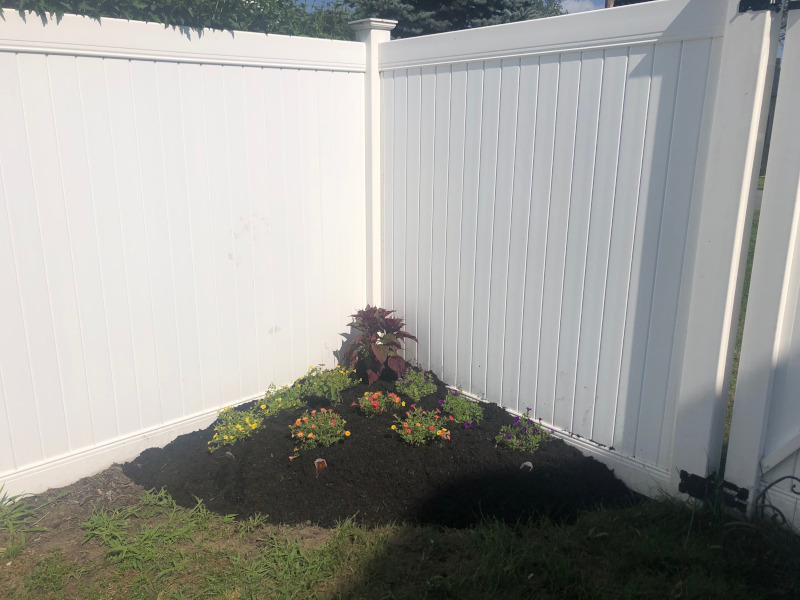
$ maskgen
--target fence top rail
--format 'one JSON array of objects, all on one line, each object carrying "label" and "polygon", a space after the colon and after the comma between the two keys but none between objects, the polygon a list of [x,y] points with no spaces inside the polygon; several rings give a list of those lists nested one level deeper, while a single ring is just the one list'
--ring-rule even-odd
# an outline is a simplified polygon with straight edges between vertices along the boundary
[{"label": "fence top rail", "polygon": [[0,8],[0,52],[12,52],[193,63],[359,72],[366,70],[366,52],[363,43],[345,41],[205,29],[201,33],[184,27],[166,27],[160,24],[109,18],[96,19],[66,14],[58,23],[53,16],[46,24],[33,13],[27,13],[24,19],[14,10]]},{"label": "fence top rail", "polygon": [[397,69],[534,55],[607,48],[614,46],[720,37],[725,29],[727,3],[715,0],[658,0],[653,2],[610,9],[559,16],[521,22],[391,41],[380,46],[380,69],[385,71]]}]

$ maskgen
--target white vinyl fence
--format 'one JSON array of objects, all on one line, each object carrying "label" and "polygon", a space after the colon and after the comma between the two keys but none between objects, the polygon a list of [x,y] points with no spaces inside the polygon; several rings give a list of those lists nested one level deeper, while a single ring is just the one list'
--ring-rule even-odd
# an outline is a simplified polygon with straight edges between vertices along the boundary
[{"label": "white vinyl fence", "polygon": [[[719,467],[739,291],[777,43],[777,15],[769,11],[740,14],[738,0],[657,0],[646,4],[389,42],[390,21],[366,20],[356,24],[358,43],[219,32],[192,33],[140,23],[70,17],[45,25],[6,10],[0,24],[0,482],[14,494],[64,484],[211,422],[215,410],[261,394],[270,381],[287,383],[318,363],[331,364],[350,313],[369,302],[396,309],[419,339],[406,356],[469,394],[540,418],[570,443],[609,465],[634,489],[647,494],[691,492]],[[798,471],[795,339],[798,159],[793,112],[799,83],[786,68],[779,105],[764,205],[753,292],[742,357],[742,372],[728,468],[751,502],[763,482]],[[794,14],[786,44],[785,67],[800,61]]]},{"label": "white vinyl fence", "polygon": [[205,31],[202,36],[153,24],[71,17],[44,26],[32,15],[25,21],[8,9],[0,23],[0,282],[0,483],[28,492],[71,481],[212,421],[216,409],[262,394],[271,381],[288,384],[311,364],[332,363],[350,314],[366,301],[363,272],[353,265],[364,265],[364,45],[359,43]]},{"label": "white vinyl fence", "polygon": [[725,479],[746,491],[748,495],[743,499],[753,510],[763,489],[774,482],[762,505],[765,517],[777,515],[769,506],[776,508],[787,521],[800,531],[800,317],[800,248],[797,243],[800,220],[800,121],[797,117],[797,108],[800,104],[800,11],[790,12],[782,65],[782,73],[774,122],[781,125],[774,128],[762,205],[739,372]]},{"label": "white vinyl fence", "polygon": [[568,434],[585,450],[614,466],[628,483],[647,493],[678,488],[681,470],[704,477],[717,468],[727,392],[726,379],[736,292],[739,254],[759,129],[763,86],[768,75],[773,16],[737,15],[737,1],[670,0],[623,8],[390,42],[381,46],[385,148],[385,304],[398,309],[420,341],[409,357],[471,394],[519,412],[531,407],[532,415]]}]

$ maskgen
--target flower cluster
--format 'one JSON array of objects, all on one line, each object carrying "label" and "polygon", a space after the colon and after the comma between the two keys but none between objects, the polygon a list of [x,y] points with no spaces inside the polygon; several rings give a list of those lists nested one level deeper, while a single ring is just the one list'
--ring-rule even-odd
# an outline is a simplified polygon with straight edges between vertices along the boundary
[{"label": "flower cluster", "polygon": [[387,411],[390,407],[395,409],[406,406],[400,397],[393,393],[386,395],[382,392],[365,392],[363,396],[358,400],[358,404],[364,414],[370,417]]},{"label": "flower cluster", "polygon": [[329,446],[341,441],[350,436],[350,432],[344,428],[346,421],[333,411],[322,408],[318,410],[305,411],[293,424],[289,425],[291,436],[295,441],[297,445],[294,449],[295,454],[290,456],[290,460],[297,458],[299,447],[312,448],[323,446]]},{"label": "flower cluster", "polygon": [[522,417],[516,416],[512,425],[503,426],[495,439],[498,445],[505,445],[512,449],[516,450],[532,452],[536,450],[540,443],[549,437],[548,433],[541,425],[529,417],[531,408],[527,408],[525,415]]},{"label": "flower cluster", "polygon": [[352,377],[356,370],[350,368],[338,367],[329,370],[325,370],[319,367],[310,366],[308,374],[301,380],[303,391],[305,395],[318,397],[326,399],[333,404],[338,404],[341,400],[341,392],[356,385],[359,382]]},{"label": "flower cluster", "polygon": [[294,384],[278,388],[271,383],[262,400],[256,404],[262,410],[264,415],[274,415],[285,410],[301,407],[306,405],[304,389],[300,383],[303,380],[297,380]]},{"label": "flower cluster", "polygon": [[441,415],[427,412],[420,408],[412,405],[411,410],[405,412],[404,416],[395,415],[396,422],[390,427],[406,442],[415,445],[421,445],[436,439],[443,439],[450,440],[450,431],[440,423]]},{"label": "flower cluster", "polygon": [[399,393],[417,402],[422,398],[436,392],[437,387],[433,380],[432,375],[415,369],[407,369],[404,375],[397,380],[395,387]]},{"label": "flower cluster", "polygon": [[483,416],[483,409],[478,403],[461,396],[457,390],[448,389],[445,398],[438,401],[439,406],[444,410],[450,414],[457,423],[463,423],[465,428],[475,427]]},{"label": "flower cluster", "polygon": [[212,452],[221,447],[232,444],[237,441],[249,437],[259,426],[262,422],[263,418],[255,408],[248,410],[233,410],[230,406],[218,411],[219,416],[215,424],[213,438],[208,443],[208,449]]}]

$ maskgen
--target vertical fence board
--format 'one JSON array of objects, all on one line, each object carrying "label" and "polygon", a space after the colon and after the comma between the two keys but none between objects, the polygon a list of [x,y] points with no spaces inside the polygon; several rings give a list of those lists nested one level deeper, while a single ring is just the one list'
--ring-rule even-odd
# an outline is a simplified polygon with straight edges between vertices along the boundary
[{"label": "vertical fence board", "polygon": [[577,360],[572,430],[583,437],[611,445],[610,428],[602,417],[613,416],[615,397],[597,395],[598,359],[600,351],[602,321],[604,309],[606,276],[609,265],[609,251],[614,204],[626,83],[628,48],[613,48],[605,51],[603,65],[594,175],[590,201],[591,205],[581,308],[579,342]]},{"label": "vertical fence board", "polygon": [[519,411],[521,391],[519,385],[522,370],[521,359],[523,312],[526,276],[529,221],[531,206],[531,187],[533,171],[533,159],[538,109],[539,57],[525,57],[520,60],[512,189],[507,251],[508,257],[506,300],[504,309],[506,324],[504,328],[502,355],[503,370],[501,384],[501,401],[503,406]]},{"label": "vertical fence board", "polygon": [[489,303],[488,307],[486,357],[486,398],[495,398],[502,404],[504,400],[502,385],[504,377],[504,334],[507,325],[514,327],[513,323],[507,321],[507,291],[509,283],[509,254],[513,196],[514,170],[516,162],[516,133],[519,126],[518,111],[520,76],[520,60],[508,59],[501,62],[501,79],[499,93],[499,116],[493,198],[493,214],[488,268],[490,279],[487,285]]},{"label": "vertical fence board", "polygon": [[459,290],[456,385],[463,389],[472,390],[472,346],[474,302],[475,256],[477,225],[479,182],[478,176],[480,157],[484,72],[483,64],[470,64],[467,69],[465,130],[461,211]]},{"label": "vertical fence board", "polygon": [[[99,268],[102,286],[110,374],[114,393],[107,397],[93,397],[93,418],[97,420],[94,431],[99,435],[102,431],[107,435],[123,435],[136,430],[140,424],[137,375],[135,367],[133,339],[127,277],[127,269],[122,230],[111,118],[104,61],[77,57],[76,64],[83,118],[88,174],[90,180]],[[112,412],[113,422],[105,427],[100,426],[104,409]]]},{"label": "vertical fence board", "polygon": [[665,188],[678,85],[678,78],[682,44],[673,43],[655,46],[642,162],[642,173],[636,198],[634,235],[627,289],[626,316],[618,396],[631,399],[622,411],[617,411],[615,445],[627,454],[634,455],[641,402],[634,401],[641,398],[652,305],[660,230],[665,199]]},{"label": "vertical fence board", "polygon": [[574,432],[574,420],[578,352],[580,340],[580,326],[583,310],[582,302],[585,282],[589,223],[597,146],[599,117],[601,105],[601,89],[604,57],[602,51],[583,52],[578,97],[578,111],[575,138],[574,162],[572,172],[572,187],[570,195],[564,270],[564,278],[561,308],[561,327],[558,346],[555,398],[557,417],[553,423]]},{"label": "vertical fence board", "polygon": [[555,137],[553,155],[552,180],[549,203],[542,303],[540,351],[538,358],[537,407],[540,415],[548,422],[564,427],[569,416],[563,406],[559,406],[559,414],[556,413],[557,400],[556,395],[557,359],[558,354],[564,279],[564,262],[566,257],[567,235],[574,156],[574,149],[578,110],[578,94],[581,75],[581,63],[580,54],[563,54],[560,59],[558,93],[556,104]]},{"label": "vertical fence board", "polygon": [[527,399],[519,408],[532,408],[534,416],[539,417],[543,414],[538,402],[538,370],[533,366],[539,363],[544,278],[554,150],[556,131],[555,127],[559,81],[559,56],[548,56],[540,58],[538,94],[533,152],[533,165],[527,238],[526,264],[520,360],[521,364],[520,372],[519,395]]},{"label": "vertical fence board", "polygon": [[433,233],[433,213],[435,200],[433,187],[436,168],[434,161],[435,152],[434,141],[436,122],[439,117],[436,101],[436,89],[437,81],[435,67],[423,67],[420,76],[420,130],[418,221],[419,234],[417,247],[410,246],[409,250],[416,256],[417,270],[417,299],[415,304],[416,324],[414,333],[421,339],[416,345],[417,351],[416,361],[425,369],[430,369],[431,337],[430,333],[433,299],[431,294]]},{"label": "vertical fence board", "polygon": [[[397,115],[394,125],[394,140],[395,144],[393,156],[394,164],[394,188],[391,205],[392,215],[392,226],[394,242],[391,251],[393,262],[393,276],[391,300],[393,309],[397,311],[399,317],[407,317],[405,310],[405,296],[406,234],[407,224],[406,220],[407,190],[407,155],[408,143],[407,134],[408,124],[407,119],[409,98],[408,97],[408,72],[397,72],[395,76],[395,110]],[[409,353],[411,344],[405,345]],[[411,354],[406,354],[409,359]]]},{"label": "vertical fence board", "polygon": [[467,94],[467,73],[466,64],[451,66],[451,85],[450,126],[448,134],[449,158],[446,166],[448,186],[446,202],[447,222],[444,234],[446,239],[444,286],[445,290],[443,335],[444,355],[443,375],[447,382],[454,384],[459,380],[458,375],[459,337],[460,329],[459,318],[460,296],[460,258],[464,171]]},{"label": "vertical fence board", "polygon": [[489,313],[492,276],[491,262],[493,245],[493,233],[495,214],[497,207],[496,190],[501,99],[501,89],[503,73],[500,61],[485,62],[483,70],[484,74],[480,132],[480,150],[478,160],[478,181],[476,221],[476,237],[474,255],[474,271],[472,329],[471,342],[472,347],[471,382],[471,390],[482,397],[486,397]]},{"label": "vertical fence board", "polygon": [[658,184],[665,186],[664,203],[660,223],[658,256],[654,268],[653,294],[641,396],[648,398],[639,414],[635,455],[645,461],[655,464],[658,460],[662,429],[665,425],[664,415],[668,404],[667,392],[683,267],[684,253],[680,250],[687,246],[687,231],[694,179],[694,167],[697,155],[710,53],[710,40],[684,42],[681,54],[680,71],[675,94],[675,114],[681,116],[679,123],[673,121],[666,179]]},{"label": "vertical fence board", "polygon": [[197,326],[197,339],[200,373],[201,403],[203,410],[223,404],[220,364],[219,327],[216,312],[216,286],[213,259],[214,247],[208,182],[209,178],[208,159],[206,151],[205,106],[202,94],[204,73],[200,65],[182,65],[179,72],[181,93],[181,123],[184,137],[183,144],[186,154],[186,179],[191,240],[191,251],[194,268],[194,292]]},{"label": "vertical fence board", "polygon": [[254,289],[254,267],[253,230],[257,222],[252,219],[249,191],[249,180],[246,127],[247,102],[244,85],[244,68],[225,68],[224,83],[226,91],[225,118],[228,164],[227,178],[230,197],[231,231],[233,252],[230,258],[234,271],[235,309],[236,314],[240,386],[239,397],[251,396],[259,391],[258,380],[258,347],[256,311]]},{"label": "vertical fence board", "polygon": [[159,420],[170,421],[176,419],[183,413],[180,382],[174,287],[171,262],[172,252],[166,204],[165,181],[168,176],[164,169],[164,158],[159,133],[161,126],[158,108],[159,92],[157,85],[155,64],[141,61],[133,61],[130,66],[140,170],[141,198],[143,211],[145,244],[147,248],[147,275],[151,288],[152,321],[150,325],[154,340],[160,401]]},{"label": "vertical fence board", "polygon": [[71,394],[72,406],[67,409],[68,427],[73,448],[90,447],[95,441],[94,432],[117,431],[113,384],[111,379],[110,360],[93,203],[88,167],[84,126],[85,113],[82,108],[75,57],[53,56],[48,58],[54,118],[70,250],[74,271],[79,333],[76,339],[82,347],[74,353],[73,360],[82,359],[80,364],[74,364],[73,369],[85,372],[85,379]]},{"label": "vertical fence board", "polygon": [[444,322],[446,317],[445,300],[448,296],[445,281],[447,267],[446,262],[449,187],[448,170],[450,155],[451,104],[452,98],[450,66],[436,68],[436,87],[435,94],[436,112],[434,142],[433,207],[432,226],[431,269],[431,292],[430,345],[430,368],[439,374],[443,373],[445,358]]}]

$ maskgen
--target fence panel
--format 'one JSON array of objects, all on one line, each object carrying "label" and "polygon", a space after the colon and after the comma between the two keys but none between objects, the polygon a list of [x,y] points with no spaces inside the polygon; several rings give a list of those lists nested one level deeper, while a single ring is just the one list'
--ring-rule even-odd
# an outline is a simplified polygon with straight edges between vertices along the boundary
[{"label": "fence panel", "polygon": [[309,364],[331,363],[349,314],[366,300],[366,284],[357,265],[365,265],[364,176],[364,46],[360,43],[206,31],[202,36],[157,25],[104,19],[101,23],[71,15],[45,25],[32,15],[24,22],[14,11],[5,11],[0,26],[0,274],[5,284],[0,307],[0,415],[0,479],[11,490],[30,492],[68,481],[209,422],[216,409],[260,394],[270,382],[287,383],[304,372]]},{"label": "fence panel", "polygon": [[[684,376],[685,350],[691,344],[725,364],[730,346],[722,333],[731,319],[715,321],[715,331],[696,339],[686,330],[697,292],[724,304],[734,297],[736,278],[695,285],[695,248],[706,221],[721,207],[707,189],[706,157],[731,144],[713,128],[718,90],[751,103],[737,105],[747,126],[733,130],[742,155],[729,157],[736,187],[758,133],[759,90],[766,78],[759,59],[770,47],[771,17],[736,18],[736,2],[669,1],[391,42],[380,47],[386,106],[384,130],[393,150],[385,163],[387,244],[385,253],[386,295],[421,341],[407,355],[467,392],[519,412],[528,409],[591,453],[620,467],[636,469],[634,485],[643,490],[673,487],[675,420],[685,425],[681,405],[700,376]],[[758,56],[740,67],[746,74],[734,92],[725,64],[732,47],[746,39]],[[711,428],[703,429],[723,398],[711,396],[691,434],[703,441],[686,452],[705,452],[716,444]],[[729,272],[736,252],[737,220],[710,241],[729,262],[715,257],[719,269]],[[441,240],[434,261],[444,260],[445,270],[428,267],[429,239]],[[695,474],[706,469],[684,453],[679,466]],[[448,119],[449,131],[434,126],[441,115]],[[745,196],[733,189],[736,202]]]},{"label": "fence panel", "polygon": [[[795,114],[800,98],[800,11],[790,11],[782,63],[783,67],[775,111],[774,125],[763,196],[741,356],[725,475],[725,479],[746,491],[748,508],[753,511],[760,492],[773,483],[765,501],[779,511],[789,524],[800,530],[800,367],[800,247],[798,243],[798,226],[800,222],[800,148],[797,143],[800,126]],[[775,516],[768,508],[765,516]]]}]

